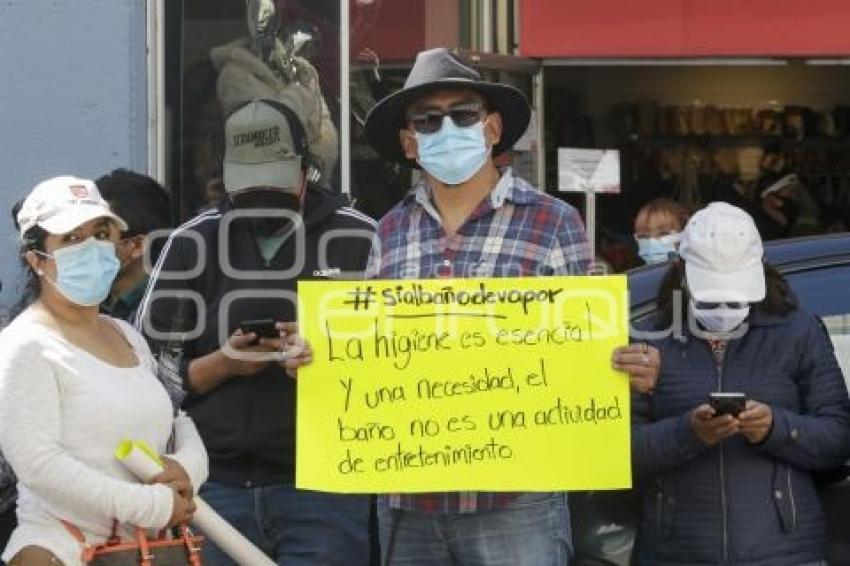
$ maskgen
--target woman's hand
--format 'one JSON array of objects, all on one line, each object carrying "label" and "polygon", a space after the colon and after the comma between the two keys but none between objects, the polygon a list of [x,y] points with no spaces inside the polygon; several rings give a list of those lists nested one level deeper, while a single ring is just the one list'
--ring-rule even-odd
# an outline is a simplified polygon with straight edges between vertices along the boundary
[{"label": "woman's hand", "polygon": [[637,343],[616,348],[613,352],[612,359],[612,367],[616,370],[625,372],[629,374],[631,388],[640,393],[652,393],[657,383],[661,367],[661,362],[659,350],[644,343]]},{"label": "woman's hand", "polygon": [[692,411],[691,416],[691,424],[694,432],[701,441],[708,446],[713,446],[725,439],[734,435],[740,431],[740,424],[737,418],[730,415],[715,415],[715,411],[707,404],[702,404]]},{"label": "woman's hand", "polygon": [[177,493],[185,499],[191,499],[193,495],[193,487],[190,479],[184,468],[177,461],[167,457],[162,457],[161,459],[164,467],[163,471],[150,479],[148,483],[153,484],[158,483],[165,484],[172,488]]},{"label": "woman's hand", "polygon": [[172,513],[166,528],[168,528],[182,524],[188,524],[191,520],[193,515],[196,510],[196,505],[192,500],[182,496],[177,490],[173,490],[173,502]]},{"label": "woman's hand", "polygon": [[173,502],[172,513],[167,527],[189,523],[196,509],[195,503],[192,501],[193,491],[190,479],[184,468],[176,461],[170,458],[162,457],[163,471],[148,480],[149,484],[165,484],[173,490]]},{"label": "woman's hand", "polygon": [[744,411],[740,413],[738,419],[740,423],[740,433],[745,436],[750,443],[757,444],[762,442],[766,439],[772,428],[773,422],[773,417],[771,408],[767,405],[752,400],[748,400]]}]

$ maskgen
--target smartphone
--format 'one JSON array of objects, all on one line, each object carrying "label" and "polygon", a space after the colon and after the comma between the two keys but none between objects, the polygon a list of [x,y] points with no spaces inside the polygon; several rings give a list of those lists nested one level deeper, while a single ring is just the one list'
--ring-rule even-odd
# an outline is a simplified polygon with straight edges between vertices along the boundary
[{"label": "smartphone", "polygon": [[277,321],[273,319],[257,319],[242,321],[239,326],[243,333],[254,333],[258,336],[255,342],[261,338],[279,338],[279,332],[275,326]]},{"label": "smartphone", "polygon": [[710,394],[709,400],[709,404],[714,410],[717,416],[724,415],[731,415],[736,418],[740,413],[744,411],[746,403],[746,394],[738,392],[715,392]]}]

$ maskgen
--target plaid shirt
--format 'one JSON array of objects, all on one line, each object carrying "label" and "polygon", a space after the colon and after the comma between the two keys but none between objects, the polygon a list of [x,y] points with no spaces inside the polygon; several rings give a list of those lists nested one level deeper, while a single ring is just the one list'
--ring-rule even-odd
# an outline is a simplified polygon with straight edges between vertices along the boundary
[{"label": "plaid shirt", "polygon": [[[414,187],[403,200],[380,221],[378,228],[378,245],[374,247],[367,271],[368,277],[382,279],[400,279],[458,277],[493,277],[559,275],[580,275],[586,273],[590,260],[583,223],[574,207],[533,188],[508,168],[488,197],[481,202],[453,236],[445,233],[425,182]],[[389,507],[430,512],[473,512],[504,507],[517,497],[516,493],[455,492],[431,494],[397,494],[388,496]]]}]

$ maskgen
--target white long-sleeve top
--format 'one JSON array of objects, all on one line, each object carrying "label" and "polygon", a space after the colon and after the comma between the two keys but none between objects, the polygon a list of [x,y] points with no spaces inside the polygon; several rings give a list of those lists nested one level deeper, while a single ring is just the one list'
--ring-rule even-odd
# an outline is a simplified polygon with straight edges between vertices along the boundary
[{"label": "white long-sleeve top", "polygon": [[186,416],[174,417],[168,395],[155,376],[155,361],[144,339],[129,324],[113,318],[135,351],[139,364],[129,368],[115,367],[63,339],[59,334],[33,320],[32,311],[25,311],[0,333],[0,448],[17,474],[19,484],[18,525],[2,557],[7,561],[28,544],[47,548],[68,566],[80,564],[81,546],[58,520],[63,519],[79,526],[89,543],[100,543],[110,536],[114,518],[123,526],[122,535],[131,535],[130,526],[161,529],[172,516],[173,490],[163,485],[142,485],[113,457],[118,444],[125,439],[144,440],[163,455],[174,428],[176,450],[171,456],[184,467],[196,490],[207,477],[207,455],[193,422]]}]

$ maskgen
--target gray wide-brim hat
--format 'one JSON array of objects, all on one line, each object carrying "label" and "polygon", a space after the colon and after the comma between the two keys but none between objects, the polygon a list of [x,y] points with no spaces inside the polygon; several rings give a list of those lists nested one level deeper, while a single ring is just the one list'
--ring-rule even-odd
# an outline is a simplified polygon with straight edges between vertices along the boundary
[{"label": "gray wide-brim hat", "polygon": [[466,65],[446,48],[436,48],[418,53],[413,67],[402,89],[384,98],[373,107],[366,118],[365,127],[367,138],[371,146],[383,156],[395,162],[418,168],[417,162],[406,158],[400,144],[399,131],[405,127],[407,110],[414,101],[426,93],[446,89],[462,88],[477,92],[487,101],[488,111],[501,114],[503,125],[501,140],[493,147],[493,156],[497,155],[513,147],[525,131],[529,123],[531,113],[529,103],[521,91],[511,86],[483,81],[478,71]]}]

